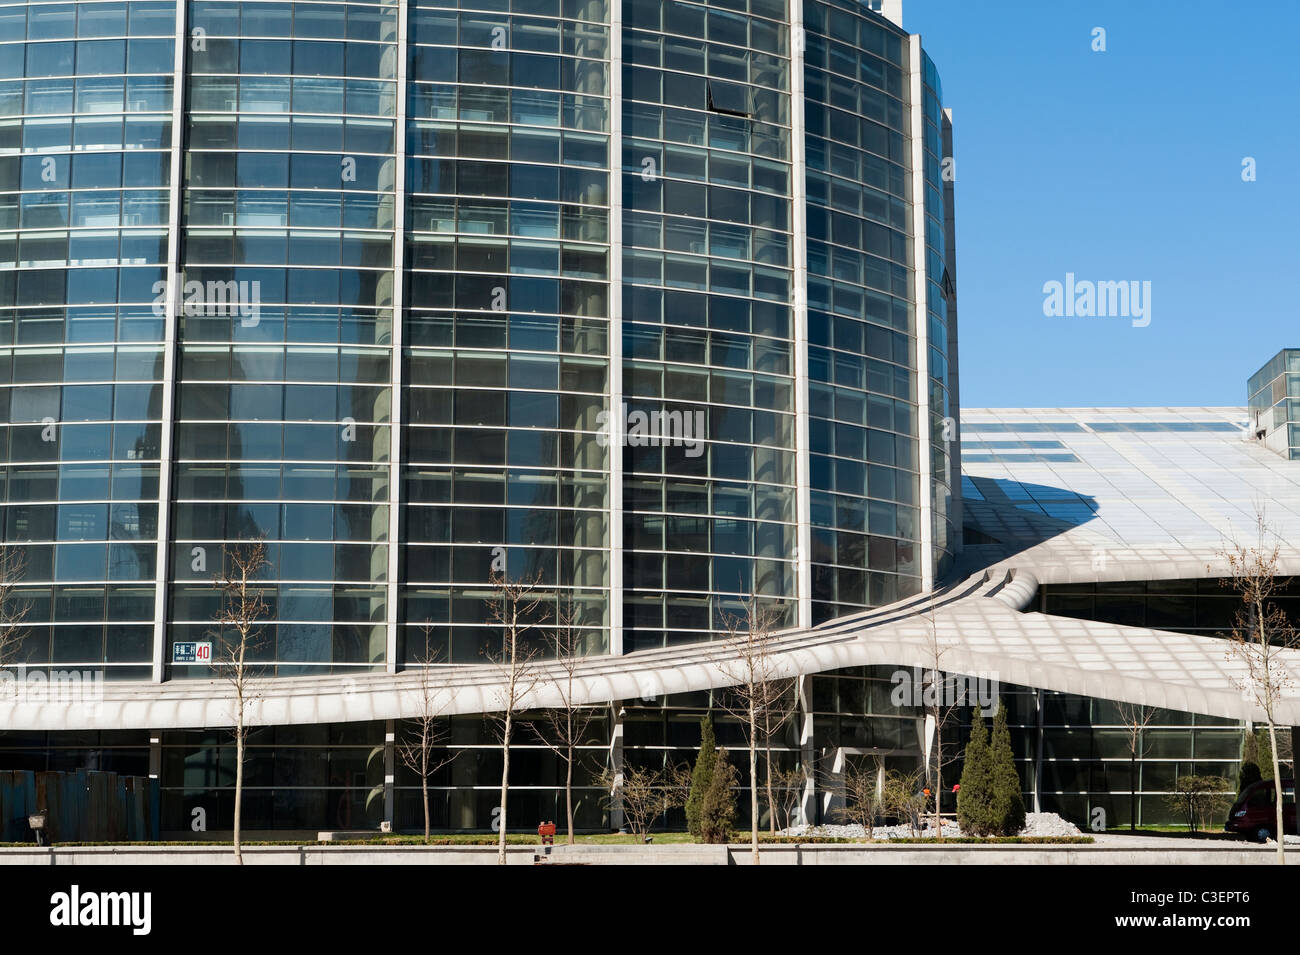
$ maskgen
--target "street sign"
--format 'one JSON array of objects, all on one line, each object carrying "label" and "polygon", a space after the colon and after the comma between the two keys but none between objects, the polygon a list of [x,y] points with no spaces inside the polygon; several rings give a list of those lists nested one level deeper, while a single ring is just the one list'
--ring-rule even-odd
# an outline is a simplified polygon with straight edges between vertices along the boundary
[{"label": "street sign", "polygon": [[173,647],[173,663],[210,663],[212,659],[212,642],[174,642]]}]

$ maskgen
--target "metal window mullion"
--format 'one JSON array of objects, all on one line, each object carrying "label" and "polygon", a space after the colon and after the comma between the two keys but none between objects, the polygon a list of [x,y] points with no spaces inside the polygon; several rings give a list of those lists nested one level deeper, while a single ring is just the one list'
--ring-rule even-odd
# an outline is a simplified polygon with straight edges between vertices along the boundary
[{"label": "metal window mullion", "polygon": [[160,435],[157,531],[152,680],[161,683],[165,671],[167,623],[171,487],[176,387],[176,352],[178,345],[178,318],[181,289],[180,235],[182,222],[184,132],[185,60],[187,41],[187,0],[177,0],[176,7],[172,101],[169,197],[169,218],[164,319],[163,378]]},{"label": "metal window mullion", "polygon": [[802,0],[790,0],[791,166],[793,280],[793,320],[795,356],[796,529],[795,574],[798,626],[806,628],[812,625],[810,488],[809,405],[808,293],[806,212],[807,208],[804,65],[806,44]]},{"label": "metal window mullion", "polygon": [[384,819],[389,825],[389,831],[397,832],[396,817],[395,792],[396,738],[396,720],[388,720],[385,724],[385,736],[383,757],[384,763]]},{"label": "metal window mullion", "polygon": [[404,302],[404,266],[406,191],[407,53],[408,0],[398,0],[397,72],[397,107],[395,149],[393,288],[391,331],[391,365],[390,370],[391,394],[389,464],[390,469],[386,616],[386,668],[388,672],[397,672],[400,547],[398,539],[400,527],[404,369],[403,350]]},{"label": "metal window mullion", "polygon": [[609,654],[623,654],[623,494],[622,435],[623,382],[622,323],[623,259],[622,212],[622,0],[610,0],[609,69],[609,145],[610,187],[609,228],[610,254],[609,330],[607,338],[609,345],[609,483]]},{"label": "metal window mullion", "polygon": [[[1033,799],[1034,812],[1042,812],[1041,808],[1044,732],[1044,690],[1035,688],[1036,730],[1036,739],[1034,765],[1034,774]],[[1135,781],[1130,779],[1130,786],[1135,786]]]},{"label": "metal window mullion", "polygon": [[800,817],[797,824],[811,826],[821,822],[817,817],[816,731],[813,698],[813,674],[804,674],[798,678],[797,692],[800,721],[800,762],[803,772],[803,788],[800,800]]},{"label": "metal window mullion", "polygon": [[[948,297],[947,322],[947,352],[949,415],[958,425],[948,446],[950,490],[949,518],[952,526],[952,538],[949,542],[955,555],[961,553],[963,546],[963,493],[961,476],[960,391],[958,323],[958,305],[955,290],[957,280],[955,210],[955,183],[953,175],[944,177],[943,189],[945,240],[945,267],[954,292]],[[952,111],[946,108],[943,112],[942,135],[943,159],[952,162],[954,157]]]},{"label": "metal window mullion", "polygon": [[913,257],[918,422],[917,426],[920,511],[921,583],[924,592],[934,588],[933,482],[931,452],[932,435],[929,396],[929,349],[924,138],[923,54],[920,35],[909,36],[908,80],[909,84],[910,189],[912,223],[911,234]]}]

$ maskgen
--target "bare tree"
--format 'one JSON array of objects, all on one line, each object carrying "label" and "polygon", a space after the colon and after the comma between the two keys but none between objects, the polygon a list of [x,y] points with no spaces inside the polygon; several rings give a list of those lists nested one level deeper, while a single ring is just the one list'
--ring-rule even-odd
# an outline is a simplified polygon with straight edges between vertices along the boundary
[{"label": "bare tree", "polygon": [[215,585],[221,594],[221,606],[215,618],[216,626],[212,632],[219,649],[214,655],[214,664],[234,690],[233,714],[236,751],[236,770],[233,830],[233,844],[236,864],[243,865],[241,838],[243,782],[249,707],[257,699],[252,684],[256,667],[250,658],[260,642],[262,622],[269,611],[263,595],[264,587],[255,582],[269,565],[265,541],[258,538],[248,541],[241,541],[226,548],[221,574]]},{"label": "bare tree", "polygon": [[[723,654],[718,666],[736,685],[719,695],[719,707],[741,722],[749,757],[749,778],[751,827],[751,853],[754,864],[760,864],[758,833],[759,824],[758,797],[758,753],[766,731],[776,723],[780,697],[790,694],[794,680],[778,678],[773,632],[779,617],[778,608],[771,604],[760,604],[755,595],[743,601],[741,614],[724,614],[723,623],[727,633],[721,649]],[[769,776],[769,800],[771,792]]]},{"label": "bare tree", "polygon": [[515,725],[515,714],[524,708],[524,702],[535,689],[539,676],[536,669],[537,650],[525,640],[533,627],[542,599],[537,590],[540,580],[540,573],[523,580],[513,580],[500,571],[493,571],[489,580],[496,594],[488,602],[489,618],[501,631],[501,648],[486,655],[501,671],[502,686],[498,691],[497,708],[488,716],[495,720],[502,749],[502,767],[499,808],[498,864],[506,865],[507,812],[511,747]]},{"label": "bare tree", "polygon": [[885,773],[882,788],[882,808],[884,813],[906,820],[913,837],[920,835],[921,817],[925,808],[926,799],[921,791],[922,771],[906,773],[890,770]]},{"label": "bare tree", "polygon": [[435,679],[436,667],[440,661],[440,654],[431,647],[432,625],[426,622],[422,628],[426,648],[417,661],[419,677],[416,688],[418,708],[414,717],[409,720],[410,731],[396,750],[403,763],[420,780],[422,800],[425,844],[429,844],[431,825],[429,781],[434,774],[454,761],[458,751],[452,751],[441,757],[435,757],[435,751],[444,748],[450,735],[443,715],[455,697],[456,689],[442,689]]},{"label": "bare tree", "polygon": [[1300,644],[1300,635],[1280,606],[1273,599],[1279,585],[1280,542],[1277,534],[1267,523],[1262,506],[1256,505],[1256,542],[1250,546],[1234,541],[1226,545],[1219,555],[1227,564],[1228,573],[1220,582],[1240,594],[1242,604],[1236,611],[1229,635],[1229,658],[1243,663],[1246,673],[1236,682],[1264,714],[1269,730],[1275,787],[1277,862],[1285,865],[1282,773],[1279,762],[1276,712],[1278,705],[1294,684],[1281,653]]},{"label": "bare tree", "polygon": [[806,767],[800,766],[796,768],[778,772],[775,776],[775,788],[778,795],[777,803],[780,814],[779,829],[789,829],[794,825],[809,776]]},{"label": "bare tree", "polygon": [[932,825],[937,839],[943,840],[942,817],[942,800],[944,791],[943,774],[944,768],[961,760],[963,751],[953,743],[945,743],[945,729],[951,727],[955,732],[960,720],[960,712],[967,704],[964,687],[959,690],[952,675],[944,672],[941,663],[949,648],[940,642],[934,615],[934,602],[932,594],[924,616],[928,627],[928,645],[931,666],[923,674],[920,702],[925,712],[927,736],[932,727],[934,741],[933,760],[926,754],[925,776],[928,782],[933,770],[934,795]]},{"label": "bare tree", "polygon": [[26,633],[26,621],[31,606],[17,597],[17,588],[26,573],[26,561],[24,552],[11,545],[0,543],[0,666],[10,665],[18,656]]},{"label": "bare tree", "polygon": [[601,708],[577,705],[575,690],[576,674],[584,655],[585,646],[584,633],[576,627],[576,613],[571,599],[559,608],[555,627],[545,632],[544,637],[548,651],[555,659],[555,668],[548,680],[559,699],[559,704],[543,711],[542,722],[547,726],[543,732],[530,723],[537,738],[565,764],[565,803],[568,845],[574,844],[573,772],[578,748],[586,739],[591,722],[599,715]]},{"label": "bare tree", "polygon": [[1148,748],[1145,743],[1144,731],[1155,715],[1155,709],[1149,706],[1124,703],[1117,703],[1118,718],[1125,731],[1125,742],[1130,754],[1130,831],[1136,831],[1138,776],[1137,760],[1146,755]]},{"label": "bare tree", "polygon": [[861,825],[867,839],[873,838],[875,821],[884,808],[885,791],[883,785],[883,766],[878,758],[870,765],[863,765],[852,769],[844,775],[845,804],[835,810],[836,816],[851,824]]},{"label": "bare tree", "polygon": [[[799,711],[798,688],[798,678],[768,681],[765,701],[760,711],[760,729],[764,752],[765,792],[769,815],[769,833],[774,836],[777,830],[777,804],[773,765],[773,741]],[[783,777],[792,772],[797,773],[802,781],[803,769],[784,772],[777,771],[776,777]]]},{"label": "bare tree", "polygon": [[608,767],[603,770],[599,778],[602,786],[608,794],[606,798],[611,805],[620,805],[634,842],[641,843],[648,841],[649,833],[658,818],[675,808],[684,806],[689,793],[691,774],[689,767],[681,765],[671,765],[659,770],[637,766],[623,769],[622,773],[615,773]]},{"label": "bare tree", "polygon": [[1190,832],[1208,831],[1231,803],[1232,780],[1217,776],[1185,775],[1177,777],[1173,791],[1165,795],[1165,802],[1172,812],[1183,814]]}]

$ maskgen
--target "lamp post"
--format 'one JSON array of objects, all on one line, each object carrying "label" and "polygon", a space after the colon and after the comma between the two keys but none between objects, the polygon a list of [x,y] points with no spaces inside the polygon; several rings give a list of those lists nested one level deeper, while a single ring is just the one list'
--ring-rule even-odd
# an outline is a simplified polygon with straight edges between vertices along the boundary
[{"label": "lamp post", "polygon": [[41,810],[28,816],[29,825],[35,834],[37,847],[44,845],[43,835],[46,827],[47,815],[45,810]]}]

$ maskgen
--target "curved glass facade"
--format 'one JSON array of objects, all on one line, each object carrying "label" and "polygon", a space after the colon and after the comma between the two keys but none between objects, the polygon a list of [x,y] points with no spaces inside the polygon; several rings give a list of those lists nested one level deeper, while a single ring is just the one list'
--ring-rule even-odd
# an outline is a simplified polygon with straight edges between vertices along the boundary
[{"label": "curved glass facade", "polygon": [[[0,421],[4,425],[3,540],[24,552],[30,628],[21,663],[101,671],[114,680],[210,678],[208,665],[173,660],[175,643],[208,640],[220,597],[211,583],[233,541],[266,538],[269,616],[257,654],[267,676],[391,672],[421,661],[479,663],[495,641],[486,606],[493,572],[540,580],[539,627],[571,608],[587,653],[624,653],[714,639],[750,593],[777,609],[784,624],[815,623],[921,592],[953,555],[947,422],[958,415],[947,364],[951,204],[944,194],[941,96],[936,72],[913,36],[854,0],[375,0],[189,0],[0,3]],[[250,805],[268,827],[373,823],[380,723],[262,734]],[[163,736],[164,814],[181,821],[186,800],[230,786],[223,746],[209,732]],[[490,758],[445,771],[445,825],[482,829],[492,801]],[[638,703],[631,719],[655,723],[645,747],[683,746],[706,696]],[[518,791],[553,800],[556,776],[541,749]],[[456,746],[490,748],[479,719],[457,721]],[[294,770],[297,748],[328,753],[329,770]],[[591,739],[593,755],[608,751],[613,717]]]},{"label": "curved glass facade", "polygon": [[812,619],[815,624],[865,606],[880,605],[915,594],[921,589],[921,550],[916,308],[912,299],[914,250],[908,231],[922,213],[910,207],[906,35],[854,4],[831,4],[810,0],[804,7],[807,47],[805,62],[807,179],[809,427],[812,543]]},{"label": "curved glass facade", "polygon": [[171,204],[175,7],[171,2],[37,4],[0,7],[0,360],[5,429],[4,541],[20,551],[27,568],[20,597],[29,607],[22,659],[32,664],[103,668],[110,679],[150,679],[154,653],[166,327],[153,305],[166,271]]},{"label": "curved glass facade", "polygon": [[[289,675],[325,666],[367,666],[384,660],[386,591],[388,534],[386,507],[391,447],[396,163],[397,20],[395,7],[375,4],[334,5],[197,0],[189,5],[181,257],[184,297],[176,318],[175,474],[172,489],[171,641],[203,639],[219,601],[209,581],[226,542],[260,536],[268,540],[270,618],[258,649],[270,672]],[[210,291],[225,286],[242,305],[237,315],[219,305]],[[205,675],[205,668],[178,665],[171,675]]]},{"label": "curved glass facade", "polygon": [[422,0],[409,7],[406,150],[406,243],[404,341],[405,428],[401,468],[400,664],[431,654],[452,662],[480,662],[492,643],[486,608],[494,568],[517,578],[537,579],[546,597],[537,621],[553,620],[559,607],[571,608],[588,652],[606,652],[609,586],[609,450],[598,431],[609,389],[609,33],[607,8],[600,0],[528,2],[478,5],[474,13]]},{"label": "curved glass facade", "polygon": [[765,0],[710,6],[663,0],[633,0],[623,5],[623,387],[629,413],[680,415],[703,422],[703,445],[629,446],[623,450],[624,650],[706,640],[751,592],[775,603],[793,624],[795,488],[791,169],[789,32],[784,3]]},{"label": "curved glass facade", "polygon": [[[797,34],[784,0],[626,0],[615,31],[605,0],[383,3],[87,0],[0,6],[3,116],[0,291],[9,358],[5,539],[25,550],[34,617],[27,660],[104,667],[118,679],[203,677],[207,667],[171,662],[172,643],[204,639],[217,605],[211,580],[229,543],[261,535],[269,542],[271,619],[259,652],[270,674],[398,668],[424,656],[475,663],[491,643],[484,604],[493,570],[539,579],[547,594],[539,623],[571,605],[594,653],[708,640],[753,592],[796,624],[802,597],[814,622],[915,594],[924,584],[922,523],[932,521],[935,554],[949,553],[947,457],[936,435],[948,413],[937,75],[925,59],[923,101],[909,101],[912,50],[905,32],[860,5],[807,0]],[[915,109],[924,113],[924,169],[914,169],[909,131]],[[801,594],[798,526],[810,525],[809,581]],[[929,306],[918,320],[917,262],[925,263]],[[800,505],[800,455],[807,455],[807,505]],[[808,443],[799,447],[798,412],[807,406]],[[636,440],[636,420],[651,421],[651,440]]]}]

